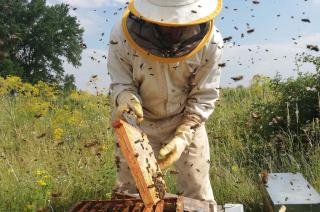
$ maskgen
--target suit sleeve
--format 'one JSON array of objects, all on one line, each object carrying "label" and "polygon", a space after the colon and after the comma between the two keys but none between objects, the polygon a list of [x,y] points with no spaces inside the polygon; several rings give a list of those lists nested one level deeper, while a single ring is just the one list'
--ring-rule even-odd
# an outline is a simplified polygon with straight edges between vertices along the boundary
[{"label": "suit sleeve", "polygon": [[191,85],[190,92],[188,96],[187,103],[185,111],[186,116],[190,114],[198,116],[201,121],[206,121],[214,110],[215,104],[219,97],[219,91],[220,81],[221,67],[218,66],[221,62],[222,55],[223,41],[220,33],[216,29],[211,40],[205,47],[203,55],[202,63],[194,75],[194,77],[191,81]]},{"label": "suit sleeve", "polygon": [[127,57],[126,52],[127,52],[124,39],[122,39],[122,32],[120,26],[116,25],[112,30],[110,36],[110,41],[108,55],[108,59],[107,63],[108,73],[110,74],[111,82],[110,89],[111,89],[113,100],[116,105],[118,95],[123,91],[130,91],[136,94],[137,90],[133,83],[133,71],[131,63],[129,58]]}]

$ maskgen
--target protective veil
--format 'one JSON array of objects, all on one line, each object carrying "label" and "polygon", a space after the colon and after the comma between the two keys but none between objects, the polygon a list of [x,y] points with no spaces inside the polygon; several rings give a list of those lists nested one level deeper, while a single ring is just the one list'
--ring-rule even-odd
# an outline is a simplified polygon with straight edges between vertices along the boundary
[{"label": "protective veil", "polygon": [[154,55],[159,56],[165,58],[176,58],[184,56],[188,54],[197,47],[204,38],[208,32],[210,27],[210,23],[208,22],[205,23],[187,26],[176,26],[166,27],[152,23],[147,22],[137,17],[130,13],[126,21],[127,28],[130,35],[135,42],[142,48],[146,51]]}]

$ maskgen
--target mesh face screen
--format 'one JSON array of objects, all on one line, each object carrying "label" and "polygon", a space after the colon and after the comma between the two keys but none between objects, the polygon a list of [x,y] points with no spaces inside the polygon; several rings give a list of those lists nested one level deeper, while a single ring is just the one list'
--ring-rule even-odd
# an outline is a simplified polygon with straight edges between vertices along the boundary
[{"label": "mesh face screen", "polygon": [[156,56],[167,58],[176,58],[184,56],[188,54],[194,50],[200,43],[209,31],[210,23],[208,22],[196,25],[186,26],[172,27],[162,26],[155,24],[147,22],[135,16],[131,13],[126,20],[127,24],[127,28],[129,33],[131,37],[138,46],[142,48],[147,52]]}]

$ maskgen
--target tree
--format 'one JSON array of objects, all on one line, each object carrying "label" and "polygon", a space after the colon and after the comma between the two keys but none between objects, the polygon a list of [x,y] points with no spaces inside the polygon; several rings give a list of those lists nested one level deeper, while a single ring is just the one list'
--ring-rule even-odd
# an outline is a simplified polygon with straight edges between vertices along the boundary
[{"label": "tree", "polygon": [[69,6],[66,4],[60,4],[52,6],[46,5],[46,0],[0,0],[0,76],[5,77],[9,75],[15,75],[21,77],[23,81],[29,82],[33,84],[41,80],[41,81],[60,84],[64,82],[63,58],[76,67],[80,66],[81,55],[82,51],[85,47],[82,37],[84,31],[77,22],[76,17],[69,16]]},{"label": "tree", "polygon": [[76,89],[75,83],[75,79],[74,75],[70,75],[69,74],[65,75],[63,82],[63,89],[64,93],[69,94],[71,91]]}]

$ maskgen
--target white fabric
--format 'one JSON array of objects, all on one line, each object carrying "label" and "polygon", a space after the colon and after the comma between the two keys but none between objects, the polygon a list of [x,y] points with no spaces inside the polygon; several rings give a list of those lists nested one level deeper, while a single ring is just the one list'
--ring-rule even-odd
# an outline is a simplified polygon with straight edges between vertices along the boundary
[{"label": "white fabric", "polygon": [[217,8],[218,4],[218,0],[199,0],[195,1],[185,0],[165,0],[167,1],[159,0],[135,0],[133,3],[134,7],[141,15],[147,19],[158,22],[165,22],[181,24],[186,24],[208,16],[214,12]]},{"label": "white fabric", "polygon": [[[209,168],[210,170],[210,157],[209,144],[205,126],[203,125],[197,129],[195,133],[194,140],[190,146],[183,152],[179,160],[175,163],[177,183],[176,187],[177,193],[183,196],[209,202],[216,205],[210,181]],[[144,121],[141,126],[144,131],[147,132],[150,143],[156,156],[157,157],[161,147],[164,144],[174,136],[175,128],[180,123],[182,116],[170,120],[157,122]],[[119,158],[116,182],[117,189],[131,193],[138,193],[133,179],[127,164],[118,147],[116,150],[116,154]]]},{"label": "white fabric", "polygon": [[181,113],[189,113],[198,115],[204,122],[213,111],[215,102],[219,96],[220,70],[218,65],[220,62],[223,43],[220,33],[215,28],[211,39],[203,48],[192,57],[180,62],[168,64],[150,60],[144,58],[135,50],[130,45],[125,39],[120,24],[117,24],[113,29],[110,38],[118,44],[110,44],[108,59],[108,70],[112,79],[111,87],[113,96],[115,100],[120,93],[125,90],[129,90],[136,94],[141,101],[143,106],[144,118],[152,120],[169,119]]},{"label": "white fabric", "polygon": [[[197,53],[192,57],[181,62],[169,64],[149,60],[144,58],[128,44],[124,37],[120,24],[117,24],[112,30],[110,38],[115,44],[110,44],[108,60],[108,68],[112,81],[111,87],[113,96],[115,101],[120,93],[125,90],[133,92],[141,101],[144,112],[144,121],[141,123],[141,127],[148,137],[155,153],[157,156],[162,145],[167,143],[174,137],[177,127],[181,125],[184,117],[184,113],[190,114],[191,113],[201,117],[204,122],[214,110],[214,104],[219,95],[218,89],[220,80],[220,68],[218,67],[221,57],[221,51],[223,44],[222,38],[219,32],[215,29],[210,41]],[[210,153],[208,139],[204,124],[197,128],[190,145],[175,164],[178,172],[177,179],[177,191],[188,197],[215,203],[209,177],[210,159]],[[117,186],[124,190],[131,192],[135,192],[135,185],[125,160],[117,149],[116,153],[120,158],[120,162],[117,177]],[[192,82],[189,81],[193,78]]]}]

